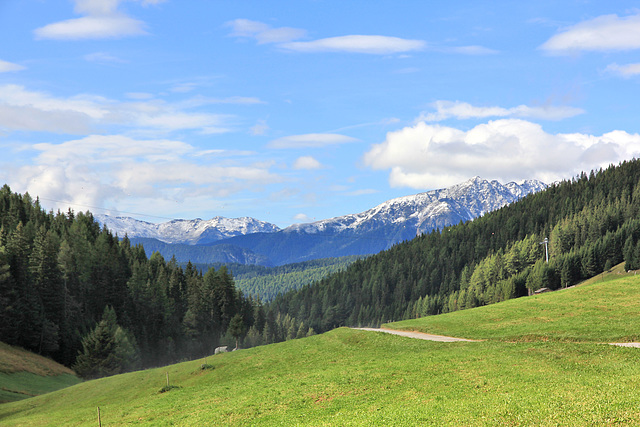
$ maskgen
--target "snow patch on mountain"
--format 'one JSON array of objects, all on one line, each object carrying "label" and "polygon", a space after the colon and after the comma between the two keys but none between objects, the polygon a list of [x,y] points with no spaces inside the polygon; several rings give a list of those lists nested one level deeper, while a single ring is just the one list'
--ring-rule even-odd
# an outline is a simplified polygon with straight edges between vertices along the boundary
[{"label": "snow patch on mountain", "polygon": [[248,217],[236,218],[226,218],[217,216],[209,220],[196,219],[192,220],[185,220],[179,219],[157,224],[138,220],[133,218],[107,215],[96,215],[95,217],[101,225],[106,225],[108,229],[122,237],[126,234],[130,238],[153,238],[166,243],[197,244],[205,244],[240,235],[262,232],[275,232],[281,229],[275,225]]},{"label": "snow patch on mountain", "polygon": [[437,228],[476,218],[513,202],[529,194],[546,188],[545,184],[536,180],[526,180],[519,183],[513,182],[504,185],[495,180],[489,181],[477,176],[462,183],[450,187],[398,198],[390,200],[360,214],[352,214],[305,224],[296,224],[284,229],[283,232],[300,232],[309,234],[330,232],[338,233],[350,230],[356,232],[370,231],[392,225],[401,225],[415,230],[415,235]]},{"label": "snow patch on mountain", "polygon": [[208,245],[229,238],[257,233],[288,233],[333,235],[343,234],[355,238],[361,235],[378,235],[388,240],[388,245],[440,228],[476,218],[513,202],[527,195],[545,189],[546,185],[538,180],[528,180],[503,184],[495,180],[489,181],[479,177],[475,177],[451,187],[398,198],[387,201],[362,213],[346,215],[310,223],[292,225],[282,230],[275,225],[247,217],[231,219],[218,216],[209,220],[175,220],[158,224],[141,221],[132,218],[104,215],[96,215],[96,219],[112,231],[122,237],[126,234],[131,238],[152,238],[168,243]]}]

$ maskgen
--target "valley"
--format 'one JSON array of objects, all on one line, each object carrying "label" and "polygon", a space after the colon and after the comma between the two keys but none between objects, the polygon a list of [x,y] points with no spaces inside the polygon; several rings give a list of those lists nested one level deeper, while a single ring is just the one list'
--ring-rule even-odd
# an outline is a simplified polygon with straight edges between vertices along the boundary
[{"label": "valley", "polygon": [[117,426],[640,426],[640,102],[640,59],[640,7],[633,0],[546,2],[305,1],[235,2],[156,0],[0,1],[0,32],[6,40],[0,53],[0,427]]}]

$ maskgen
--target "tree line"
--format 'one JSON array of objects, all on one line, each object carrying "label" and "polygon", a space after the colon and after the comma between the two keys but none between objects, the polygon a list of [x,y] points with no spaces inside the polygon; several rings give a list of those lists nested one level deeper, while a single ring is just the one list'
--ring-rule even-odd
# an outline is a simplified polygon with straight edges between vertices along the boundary
[{"label": "tree line", "polygon": [[167,261],[158,252],[147,258],[142,245],[132,245],[127,237],[119,238],[98,224],[89,212],[45,212],[37,199],[15,193],[6,185],[0,189],[0,326],[0,341],[46,355],[88,377],[107,375],[211,354],[216,346],[223,344],[235,345],[237,340],[244,340],[246,345],[256,345],[289,339],[313,333],[305,324],[290,316],[281,316],[265,308],[259,299],[245,295],[236,288],[232,275],[224,266],[208,269],[204,274],[190,263],[183,268],[173,259]]},{"label": "tree line", "polygon": [[204,264],[192,263],[195,267],[205,271],[211,268],[219,268],[224,266],[232,272],[236,286],[246,295],[250,295],[258,298],[265,302],[272,300],[277,295],[293,289],[297,289],[320,280],[329,275],[345,269],[351,264],[364,256],[354,255],[334,258],[325,258],[273,267],[233,263],[226,264],[222,263],[208,263]]}]

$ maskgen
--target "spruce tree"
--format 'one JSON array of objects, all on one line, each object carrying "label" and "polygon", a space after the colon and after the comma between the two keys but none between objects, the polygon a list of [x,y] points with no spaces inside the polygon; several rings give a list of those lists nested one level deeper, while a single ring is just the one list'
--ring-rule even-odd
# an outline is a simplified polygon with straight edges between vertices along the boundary
[{"label": "spruce tree", "polygon": [[121,373],[135,366],[138,358],[135,342],[117,323],[116,314],[112,307],[106,306],[101,320],[97,325],[82,341],[83,351],[79,354],[73,367],[77,374],[85,378],[96,378]]}]

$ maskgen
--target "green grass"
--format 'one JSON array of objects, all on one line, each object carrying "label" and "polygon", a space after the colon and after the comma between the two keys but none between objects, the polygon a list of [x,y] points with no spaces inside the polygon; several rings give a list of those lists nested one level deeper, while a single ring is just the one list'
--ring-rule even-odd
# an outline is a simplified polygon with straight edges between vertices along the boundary
[{"label": "green grass", "polygon": [[14,401],[50,392],[79,383],[80,379],[76,376],[71,374],[63,374],[52,376],[43,376],[27,372],[19,372],[10,374],[0,373],[0,403]]},{"label": "green grass", "polygon": [[[602,343],[633,336],[640,302],[635,287],[640,288],[640,279],[624,278],[467,311],[420,320],[430,329],[435,318],[447,318],[437,325],[438,333],[459,332],[460,336],[487,339],[480,342],[439,343],[343,328],[318,336],[208,357],[209,369],[202,369],[202,360],[91,381],[31,399],[0,405],[0,425],[96,425],[99,406],[103,425],[287,425],[583,425],[640,424],[640,349],[610,346]],[[563,303],[569,303],[588,314],[574,313],[570,321],[550,319],[555,327],[546,329],[530,319],[557,315]],[[161,393],[168,372],[172,388]],[[627,314],[626,331],[618,318]],[[596,316],[585,328],[578,323]]]},{"label": "green grass", "polygon": [[16,401],[46,393],[76,384],[81,381],[73,371],[49,359],[27,351],[21,348],[0,343],[0,403]]},{"label": "green grass", "polygon": [[616,273],[605,276],[599,276],[577,287],[507,301],[474,309],[400,322],[389,323],[382,326],[392,329],[409,330],[474,339],[494,339],[506,341],[543,341],[588,342],[625,342],[640,341],[640,277],[630,276],[619,277]]}]

